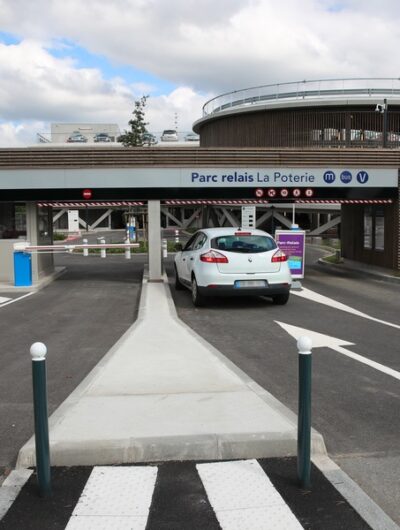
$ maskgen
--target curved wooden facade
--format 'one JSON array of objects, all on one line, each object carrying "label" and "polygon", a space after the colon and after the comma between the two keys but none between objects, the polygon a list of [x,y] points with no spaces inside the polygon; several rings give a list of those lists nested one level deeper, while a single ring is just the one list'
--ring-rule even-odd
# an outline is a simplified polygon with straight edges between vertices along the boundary
[{"label": "curved wooden facade", "polygon": [[232,112],[214,113],[198,121],[195,129],[200,135],[200,147],[257,147],[280,148],[339,148],[343,147],[364,148],[383,148],[383,131],[386,126],[386,148],[400,148],[400,105],[391,105],[384,124],[384,114],[375,111],[376,105],[372,103],[363,105],[351,103],[340,106],[328,106],[276,108],[270,107],[236,109]]},{"label": "curved wooden facade", "polygon": [[[200,136],[200,146],[204,148],[247,149],[262,148],[270,150],[277,155],[289,152],[294,154],[292,162],[285,161],[281,165],[300,165],[305,156],[337,166],[350,165],[357,159],[367,162],[366,155],[371,165],[377,168],[391,167],[400,168],[400,105],[398,80],[361,80],[333,80],[275,85],[240,90],[218,96],[204,105],[202,118],[195,123],[193,128]],[[399,198],[391,204],[381,207],[372,207],[364,205],[342,205],[341,235],[343,256],[366,263],[400,270],[400,229]]]}]

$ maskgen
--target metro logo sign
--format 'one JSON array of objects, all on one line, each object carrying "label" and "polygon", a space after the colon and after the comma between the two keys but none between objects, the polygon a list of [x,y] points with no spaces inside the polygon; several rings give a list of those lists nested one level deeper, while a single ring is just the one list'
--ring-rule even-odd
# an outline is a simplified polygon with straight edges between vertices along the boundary
[{"label": "metro logo sign", "polygon": [[365,171],[359,171],[356,176],[357,181],[361,184],[364,184],[368,182],[369,176],[367,172]]}]

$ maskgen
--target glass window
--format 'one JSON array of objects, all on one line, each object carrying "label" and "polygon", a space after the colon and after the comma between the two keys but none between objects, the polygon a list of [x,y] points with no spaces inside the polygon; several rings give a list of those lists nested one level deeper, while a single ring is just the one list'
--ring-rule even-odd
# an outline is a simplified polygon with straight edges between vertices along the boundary
[{"label": "glass window", "polygon": [[214,238],[211,242],[211,247],[216,249],[230,251],[230,252],[247,253],[257,253],[266,252],[277,248],[275,241],[270,237],[259,235],[227,235],[225,236],[221,236]]},{"label": "glass window", "polygon": [[370,208],[365,208],[364,213],[364,248],[368,249],[372,249],[372,240],[373,232],[372,228],[373,224],[372,209]]},{"label": "glass window", "polygon": [[24,203],[0,203],[0,239],[9,239],[26,238],[26,207]]},{"label": "glass window", "polygon": [[203,247],[204,244],[206,240],[207,239],[205,234],[201,233],[200,233],[194,242],[193,246],[193,250],[197,250]]},{"label": "glass window", "polygon": [[384,250],[384,211],[382,210],[377,210],[375,216],[375,249],[378,250]]},{"label": "glass window", "polygon": [[183,249],[184,251],[191,250],[192,250],[193,244],[196,238],[197,234],[197,233],[190,238]]}]

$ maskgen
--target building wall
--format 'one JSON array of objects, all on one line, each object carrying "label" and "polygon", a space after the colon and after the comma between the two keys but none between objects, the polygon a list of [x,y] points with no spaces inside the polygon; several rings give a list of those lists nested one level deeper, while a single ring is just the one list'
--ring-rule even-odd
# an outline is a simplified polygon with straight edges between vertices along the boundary
[{"label": "building wall", "polygon": [[[266,109],[257,111],[234,113],[218,117],[212,117],[199,125],[200,135],[200,146],[205,147],[336,147],[356,147],[367,148],[382,147],[383,139],[383,115],[375,112],[373,104],[369,108],[351,107],[316,108]],[[387,116],[387,147],[400,147],[400,107],[391,106]]]},{"label": "building wall", "polygon": [[[368,264],[393,269],[398,269],[398,246],[399,218],[398,214],[399,204],[397,200],[395,203],[381,207],[360,205],[342,205],[341,237],[343,257]],[[375,236],[376,218],[383,212],[384,224],[384,249],[376,249],[377,238]],[[365,214],[370,207],[372,214],[372,248],[366,248],[365,241],[366,236],[365,231]]]}]

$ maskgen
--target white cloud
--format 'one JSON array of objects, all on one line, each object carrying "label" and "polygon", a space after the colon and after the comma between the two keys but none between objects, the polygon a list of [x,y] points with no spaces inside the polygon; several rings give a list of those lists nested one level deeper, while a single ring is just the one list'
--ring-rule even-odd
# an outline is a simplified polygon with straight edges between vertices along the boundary
[{"label": "white cloud", "polygon": [[125,128],[133,107],[133,101],[144,93],[152,93],[151,85],[139,79],[132,85],[122,79],[105,79],[101,71],[95,68],[79,68],[74,60],[56,58],[45,48],[56,41],[67,39],[96,54],[103,54],[109,61],[132,66],[170,83],[177,88],[170,93],[149,99],[147,117],[152,131],[173,126],[176,111],[180,130],[189,129],[194,121],[201,116],[201,107],[206,98],[223,92],[261,84],[323,78],[358,77],[398,77],[400,61],[397,51],[400,34],[400,4],[393,0],[382,0],[378,5],[371,0],[241,0],[110,0],[103,2],[96,0],[34,0],[0,0],[0,28],[24,39],[20,45],[0,47],[0,119],[27,123],[31,120],[56,121],[97,121],[116,122]]},{"label": "white cloud", "polygon": [[35,0],[34,4],[27,0],[0,0],[0,13],[4,9],[0,21],[4,30],[20,32],[24,36],[45,39],[67,37],[94,52],[103,54],[115,61],[135,66],[179,85],[192,86],[196,91],[217,92],[259,84],[317,77],[395,75],[400,63],[393,53],[399,38],[400,5],[393,0],[385,0],[378,5],[371,0],[346,0],[339,2],[324,0],[231,0],[201,0],[109,0],[102,2],[95,0]]},{"label": "white cloud", "polygon": [[36,135],[38,131],[44,130],[46,124],[42,122],[34,122],[15,124],[11,122],[7,122],[5,123],[0,123],[0,147],[23,147],[36,141]]},{"label": "white cloud", "polygon": [[211,96],[201,96],[191,89],[187,87],[180,87],[172,92],[168,95],[153,98],[149,98],[147,107],[146,118],[149,123],[149,129],[156,133],[160,132],[164,129],[175,128],[175,114],[177,114],[177,126],[179,131],[191,131],[193,122],[197,119],[201,117],[201,110],[203,105]]},{"label": "white cloud", "polygon": [[[134,102],[149,86],[144,84],[131,86],[119,78],[105,80],[98,69],[77,68],[70,59],[56,59],[37,41],[28,40],[13,46],[0,45],[0,115],[3,120],[10,120],[10,124],[3,124],[0,145],[5,146],[14,145],[21,145],[24,139],[29,143],[36,142],[36,132],[47,132],[50,126],[43,122],[87,122],[118,123],[123,130],[126,126],[134,106]],[[168,95],[149,98],[146,113],[149,129],[157,131],[170,125],[170,118],[177,111],[180,127],[184,130],[190,130],[192,123],[198,116],[204,99],[188,88],[182,87]],[[31,121],[42,127],[33,131]],[[24,125],[15,125],[16,121]]]}]

